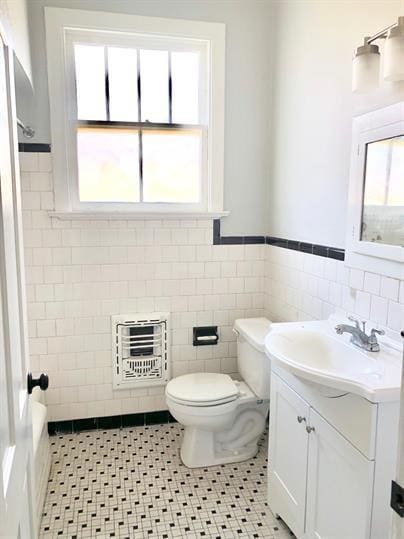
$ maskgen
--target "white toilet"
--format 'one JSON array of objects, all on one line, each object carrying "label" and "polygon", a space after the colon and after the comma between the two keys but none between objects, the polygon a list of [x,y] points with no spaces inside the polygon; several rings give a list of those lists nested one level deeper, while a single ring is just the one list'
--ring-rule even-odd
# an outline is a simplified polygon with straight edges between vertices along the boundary
[{"label": "white toilet", "polygon": [[180,376],[171,380],[166,387],[166,401],[169,410],[176,420],[186,428],[181,448],[181,457],[184,464],[191,468],[209,466],[242,461],[253,457],[258,451],[258,441],[264,429],[269,407],[270,377],[270,365],[264,351],[264,339],[269,330],[270,321],[265,318],[236,319],[234,329],[237,334],[237,346],[238,368],[243,381],[235,381],[228,374],[210,373],[196,373]]}]

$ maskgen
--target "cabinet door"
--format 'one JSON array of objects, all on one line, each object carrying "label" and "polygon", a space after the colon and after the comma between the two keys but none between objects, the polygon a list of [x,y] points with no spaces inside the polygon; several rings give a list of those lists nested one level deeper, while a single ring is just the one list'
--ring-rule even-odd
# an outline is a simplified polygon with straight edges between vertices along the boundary
[{"label": "cabinet door", "polygon": [[307,491],[306,535],[304,537],[308,539],[369,539],[370,527],[373,484],[374,462],[367,459],[337,431],[315,411],[311,408],[310,413],[309,427],[315,427],[309,435],[309,447]]},{"label": "cabinet door", "polygon": [[306,485],[307,471],[308,436],[306,432],[306,420],[309,416],[309,405],[294,391],[280,379],[277,375],[273,374],[271,384],[270,417],[270,427],[268,465],[268,500],[272,511],[280,516],[299,538],[303,533],[305,524]]}]

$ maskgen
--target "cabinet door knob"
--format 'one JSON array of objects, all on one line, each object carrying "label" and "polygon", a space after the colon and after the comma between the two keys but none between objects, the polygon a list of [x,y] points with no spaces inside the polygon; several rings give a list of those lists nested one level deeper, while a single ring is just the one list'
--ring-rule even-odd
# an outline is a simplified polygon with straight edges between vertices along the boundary
[{"label": "cabinet door knob", "polygon": [[301,415],[297,416],[297,419],[298,423],[306,422],[306,418],[303,416],[299,416]]},{"label": "cabinet door knob", "polygon": [[311,426],[307,425],[306,427],[306,431],[309,435],[310,433],[315,431],[315,428]]}]

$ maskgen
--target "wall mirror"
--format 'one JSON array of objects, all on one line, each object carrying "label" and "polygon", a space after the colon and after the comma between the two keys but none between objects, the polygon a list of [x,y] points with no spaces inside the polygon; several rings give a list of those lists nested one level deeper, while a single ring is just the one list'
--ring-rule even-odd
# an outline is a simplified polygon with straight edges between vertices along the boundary
[{"label": "wall mirror", "polygon": [[389,138],[367,143],[365,153],[364,176],[364,187],[361,232],[361,240],[390,245],[404,246],[404,135]]},{"label": "wall mirror", "polygon": [[404,103],[402,102],[355,118],[353,124],[352,154],[349,199],[349,215],[347,231],[347,242],[346,257],[347,265],[398,277],[404,279]]}]

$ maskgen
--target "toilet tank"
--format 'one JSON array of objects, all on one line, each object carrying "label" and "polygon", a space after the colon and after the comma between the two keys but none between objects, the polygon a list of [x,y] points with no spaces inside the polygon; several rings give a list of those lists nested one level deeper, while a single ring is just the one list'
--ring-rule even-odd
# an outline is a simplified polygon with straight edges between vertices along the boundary
[{"label": "toilet tank", "polygon": [[265,338],[269,331],[271,323],[267,318],[255,318],[237,319],[234,324],[234,329],[237,334],[237,357],[239,373],[250,388],[259,398],[266,399],[270,397],[270,360],[265,354],[264,342]]}]

